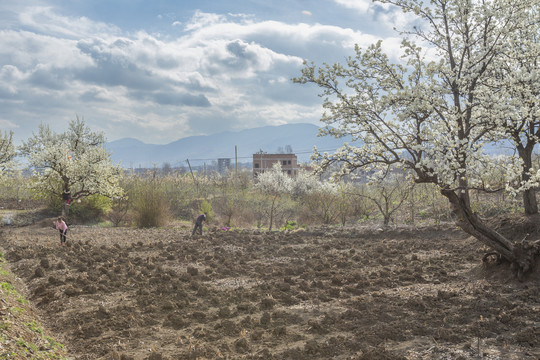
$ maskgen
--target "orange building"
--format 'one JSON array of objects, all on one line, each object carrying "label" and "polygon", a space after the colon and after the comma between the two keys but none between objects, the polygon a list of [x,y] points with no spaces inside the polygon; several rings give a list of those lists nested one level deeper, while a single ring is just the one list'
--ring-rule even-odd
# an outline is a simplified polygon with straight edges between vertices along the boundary
[{"label": "orange building", "polygon": [[261,152],[253,154],[253,174],[255,178],[259,174],[271,169],[273,165],[279,162],[281,165],[282,171],[286,173],[291,176],[296,176],[298,173],[297,155],[293,154],[269,154]]}]

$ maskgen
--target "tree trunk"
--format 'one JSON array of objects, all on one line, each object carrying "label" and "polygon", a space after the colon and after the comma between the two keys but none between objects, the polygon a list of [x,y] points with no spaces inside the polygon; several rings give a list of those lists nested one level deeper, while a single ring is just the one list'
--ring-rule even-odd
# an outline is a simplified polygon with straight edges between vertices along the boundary
[{"label": "tree trunk", "polygon": [[62,209],[62,216],[65,218],[69,216],[69,210],[70,206],[66,203],[64,203],[64,205]]},{"label": "tree trunk", "polygon": [[411,187],[410,189],[410,193],[409,197],[410,201],[410,221],[413,226],[415,226],[415,216],[416,212],[415,201],[414,195],[415,197],[414,188],[415,187]]},{"label": "tree trunk", "polygon": [[540,245],[538,242],[530,243],[524,240],[520,242],[513,242],[487,226],[472,210],[467,200],[466,195],[458,195],[455,191],[447,190],[441,190],[441,194],[448,199],[452,207],[452,211],[457,217],[456,223],[460,228],[500,254],[502,257],[516,266],[518,270],[518,277],[529,270],[533,266],[535,258],[540,252]]},{"label": "tree trunk", "polygon": [[[527,143],[527,147],[519,146],[517,148],[519,155],[523,162],[523,166],[522,173],[521,177],[523,182],[529,181],[531,177],[529,172],[532,167],[532,155],[533,147],[528,144]],[[523,195],[523,202],[524,210],[526,215],[533,215],[538,213],[538,206],[536,196],[536,188],[532,187],[524,190]]]},{"label": "tree trunk", "polygon": [[536,189],[532,188],[525,190],[523,194],[523,200],[524,210],[526,215],[534,215],[538,213],[538,208],[536,196]]},{"label": "tree trunk", "polygon": [[269,231],[272,231],[273,220],[275,208],[275,204],[277,197],[278,196],[275,196],[272,201],[271,211],[270,214],[270,218]]},{"label": "tree trunk", "polygon": [[384,212],[383,217],[384,215],[384,225],[385,227],[389,225],[391,218],[391,213],[389,209],[389,200],[390,202],[389,196],[384,196],[385,203]]}]

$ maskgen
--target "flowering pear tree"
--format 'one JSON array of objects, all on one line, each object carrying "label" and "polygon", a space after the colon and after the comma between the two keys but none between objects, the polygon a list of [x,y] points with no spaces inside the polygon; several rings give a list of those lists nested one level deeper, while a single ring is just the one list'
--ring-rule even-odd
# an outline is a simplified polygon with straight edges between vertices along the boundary
[{"label": "flowering pear tree", "polygon": [[[113,164],[108,153],[104,147],[105,139],[103,134],[91,131],[82,120],[78,118],[69,124],[69,128],[65,133],[57,134],[51,131],[48,125],[41,124],[38,131],[20,147],[20,153],[26,157],[30,165],[34,170],[33,175],[35,181],[32,186],[41,193],[54,195],[61,197],[63,193],[70,193],[73,200],[79,199],[96,194],[103,195],[111,198],[121,196],[123,192],[119,184],[121,173],[120,167]],[[64,206],[64,212],[68,214],[68,207]]]},{"label": "flowering pear tree", "polygon": [[393,216],[398,209],[400,209],[410,194],[410,188],[414,185],[407,181],[406,177],[402,174],[396,173],[387,174],[383,177],[378,176],[372,177],[368,184],[370,191],[365,193],[361,192],[358,196],[368,199],[376,206],[383,218],[383,225],[388,226]]},{"label": "flowering pear tree", "polygon": [[0,169],[2,173],[13,165],[12,161],[16,155],[15,150],[12,139],[13,134],[5,132],[4,134],[0,134]]},{"label": "flowering pear tree", "polygon": [[325,224],[332,224],[341,215],[338,211],[338,204],[340,200],[339,193],[339,188],[340,184],[325,180],[321,181],[311,172],[300,170],[297,177],[293,180],[292,193],[293,197],[301,200],[307,212],[309,217],[314,217],[321,220]]},{"label": "flowering pear tree", "polygon": [[495,251],[503,258],[516,265],[520,275],[530,268],[538,251],[538,246],[527,242],[517,242],[503,236],[485,223],[471,208],[470,193],[471,189],[499,190],[485,187],[481,180],[481,174],[498,166],[483,150],[485,142],[501,139],[500,126],[492,120],[504,112],[501,105],[490,109],[491,114],[486,112],[486,104],[493,104],[496,90],[488,91],[494,68],[506,49],[506,43],[516,38],[516,33],[526,27],[527,9],[539,6],[538,1],[530,0],[433,0],[428,3],[420,0],[381,1],[417,15],[417,25],[409,34],[402,34],[402,62],[392,62],[383,50],[380,41],[364,50],[357,46],[355,55],[349,58],[346,64],[322,65],[307,64],[296,82],[317,84],[322,90],[324,113],[322,120],[328,125],[322,132],[336,136],[350,135],[362,145],[345,145],[333,154],[314,154],[319,162],[319,171],[337,163],[341,164],[337,177],[363,170],[371,172],[388,172],[390,168],[397,166],[408,172],[417,183],[432,183],[437,185],[442,195],[448,199],[459,226]]},{"label": "flowering pear tree", "polygon": [[258,174],[256,188],[266,195],[270,196],[271,200],[269,227],[270,232],[272,229],[274,218],[280,197],[286,194],[290,194],[293,186],[293,181],[290,176],[283,172],[279,162],[273,165],[271,170]]},{"label": "flowering pear tree", "polygon": [[300,170],[297,176],[293,178],[283,171],[280,162],[273,165],[271,170],[259,174],[257,178],[256,188],[271,199],[270,212],[270,221],[269,230],[272,229],[274,217],[279,204],[279,199],[283,196],[289,196],[295,199],[301,199],[305,200],[308,195],[312,196],[309,202],[312,207],[312,211],[321,213],[324,223],[330,223],[335,216],[332,212],[332,206],[337,198],[338,187],[335,183],[327,181],[320,181],[313,173]]},{"label": "flowering pear tree", "polygon": [[[540,181],[540,170],[533,170],[533,150],[540,140],[540,29],[538,25],[540,17],[539,5],[526,9],[524,19],[524,26],[515,31],[505,45],[503,56],[496,58],[497,66],[494,67],[490,80],[486,85],[488,91],[496,94],[488,105],[486,112],[493,115],[503,133],[503,137],[508,139],[513,143],[521,163],[520,179],[517,185],[513,190],[522,192],[524,210],[527,215],[538,214],[538,206],[536,194]],[[494,108],[502,108],[502,111],[494,112],[490,110]]]}]

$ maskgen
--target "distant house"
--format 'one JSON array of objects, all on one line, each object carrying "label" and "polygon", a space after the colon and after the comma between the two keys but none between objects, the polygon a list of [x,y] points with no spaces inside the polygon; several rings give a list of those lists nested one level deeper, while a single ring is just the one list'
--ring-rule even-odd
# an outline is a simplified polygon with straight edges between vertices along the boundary
[{"label": "distant house", "polygon": [[267,170],[271,169],[273,165],[279,162],[281,165],[282,171],[293,177],[297,175],[298,171],[297,156],[294,154],[268,154],[261,151],[253,155],[253,173],[254,177],[257,177],[259,173],[263,173]]},{"label": "distant house", "polygon": [[218,171],[221,174],[225,174],[228,169],[230,168],[231,164],[231,159],[229,158],[219,158],[217,163]]}]

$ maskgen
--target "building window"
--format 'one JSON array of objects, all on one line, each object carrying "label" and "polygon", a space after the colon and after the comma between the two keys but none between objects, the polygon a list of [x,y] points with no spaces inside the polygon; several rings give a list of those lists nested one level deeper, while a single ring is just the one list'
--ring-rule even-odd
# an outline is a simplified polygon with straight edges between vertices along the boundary
[{"label": "building window", "polygon": [[290,176],[291,174],[291,170],[288,170],[287,172]]},{"label": "building window", "polygon": [[259,167],[259,163],[255,163],[254,166],[254,167],[258,169]]},{"label": "building window", "polygon": [[283,160],[282,163],[282,165],[287,165],[287,161],[285,160]]},{"label": "building window", "polygon": [[291,165],[291,160],[288,160],[287,164],[290,165]]}]

